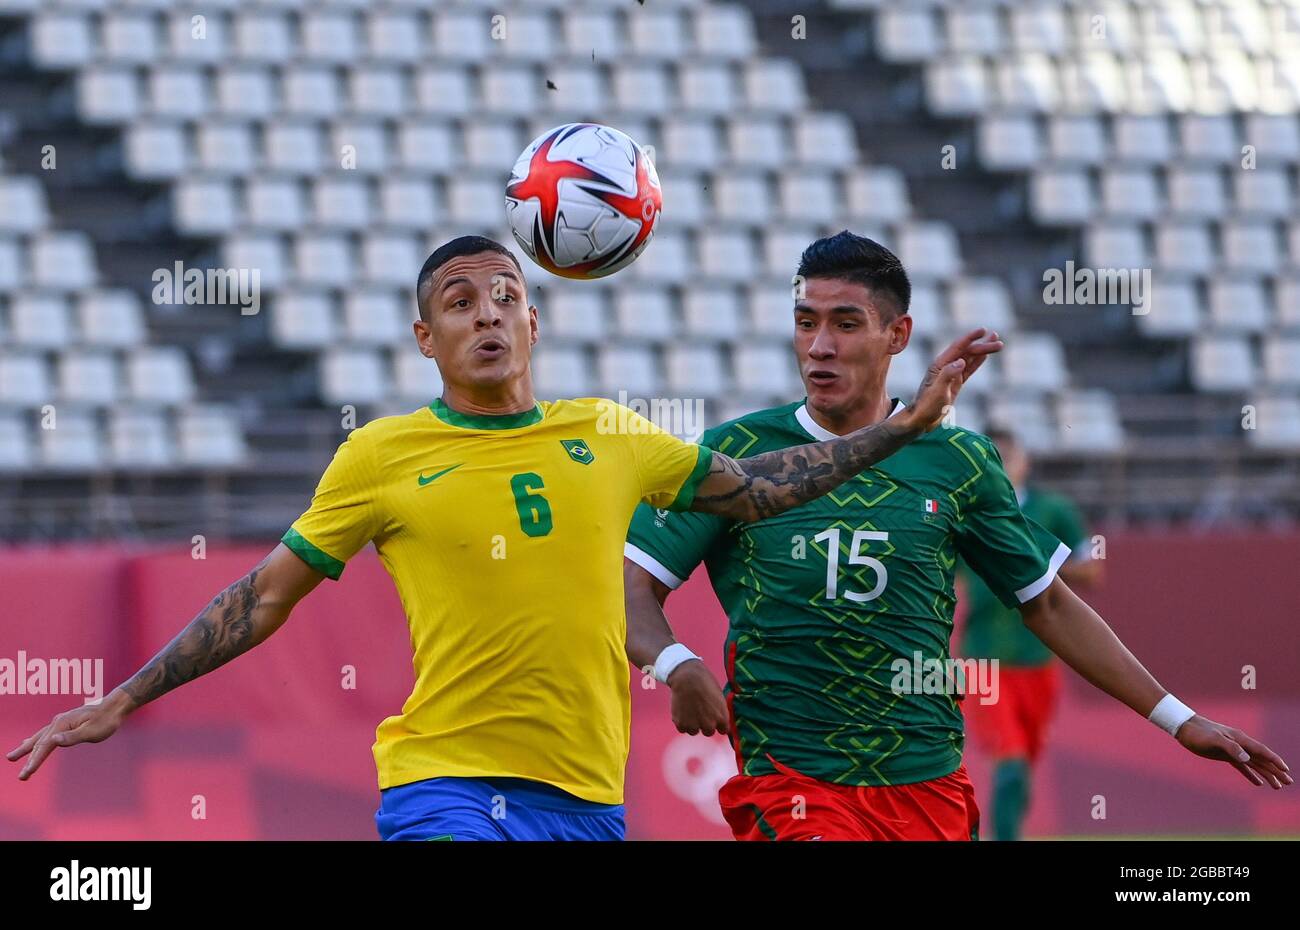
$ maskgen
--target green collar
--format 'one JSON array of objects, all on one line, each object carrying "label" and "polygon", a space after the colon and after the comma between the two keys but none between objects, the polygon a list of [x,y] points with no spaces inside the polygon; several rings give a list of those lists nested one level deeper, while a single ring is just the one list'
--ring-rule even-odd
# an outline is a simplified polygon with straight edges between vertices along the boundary
[{"label": "green collar", "polygon": [[531,410],[511,414],[495,415],[461,413],[447,406],[439,397],[429,405],[430,412],[443,421],[454,426],[469,429],[499,430],[520,428],[540,422],[543,418],[542,408],[536,402]]}]

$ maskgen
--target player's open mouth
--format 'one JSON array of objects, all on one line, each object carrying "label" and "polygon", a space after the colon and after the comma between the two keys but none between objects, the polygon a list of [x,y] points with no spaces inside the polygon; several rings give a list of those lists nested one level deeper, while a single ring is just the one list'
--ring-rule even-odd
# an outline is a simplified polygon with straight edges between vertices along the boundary
[{"label": "player's open mouth", "polygon": [[479,357],[492,359],[496,358],[505,353],[506,349],[504,343],[494,340],[486,340],[475,347],[474,352]]},{"label": "player's open mouth", "polygon": [[839,377],[837,373],[820,370],[816,370],[808,373],[807,378],[812,383],[821,386],[827,386],[837,381]]}]

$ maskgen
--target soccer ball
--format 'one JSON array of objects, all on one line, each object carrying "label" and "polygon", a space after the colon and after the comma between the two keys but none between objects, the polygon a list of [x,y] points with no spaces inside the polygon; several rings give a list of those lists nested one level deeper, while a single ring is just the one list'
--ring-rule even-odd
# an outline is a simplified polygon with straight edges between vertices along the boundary
[{"label": "soccer ball", "polygon": [[648,245],[659,222],[662,206],[661,186],[654,166],[640,146],[625,133],[607,126],[589,123],[570,123],[551,129],[534,140],[516,160],[506,191],[507,216],[513,234],[527,254],[545,270],[567,278],[590,279],[607,276],[631,264]]}]

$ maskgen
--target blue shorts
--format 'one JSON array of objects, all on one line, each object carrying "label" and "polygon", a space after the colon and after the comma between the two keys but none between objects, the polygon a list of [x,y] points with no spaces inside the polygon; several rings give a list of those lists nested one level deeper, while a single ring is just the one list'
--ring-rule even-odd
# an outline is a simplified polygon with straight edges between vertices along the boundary
[{"label": "blue shorts", "polygon": [[624,805],[604,805],[582,800],[554,786],[520,778],[484,778],[438,777],[383,789],[375,821],[382,840],[558,840],[563,841],[624,840]]}]

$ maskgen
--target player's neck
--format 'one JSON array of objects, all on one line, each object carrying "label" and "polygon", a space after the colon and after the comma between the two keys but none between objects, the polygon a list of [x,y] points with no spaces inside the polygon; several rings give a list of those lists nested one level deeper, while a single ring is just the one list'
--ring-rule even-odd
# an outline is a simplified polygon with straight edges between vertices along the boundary
[{"label": "player's neck", "polygon": [[841,436],[882,421],[888,417],[892,410],[893,404],[883,387],[865,397],[862,403],[849,410],[837,411],[834,416],[807,406],[808,413],[817,424],[830,432]]},{"label": "player's neck", "polygon": [[531,384],[525,381],[490,387],[470,387],[445,384],[441,399],[445,405],[454,411],[465,415],[488,416],[503,416],[525,412],[535,408],[536,400]]}]

